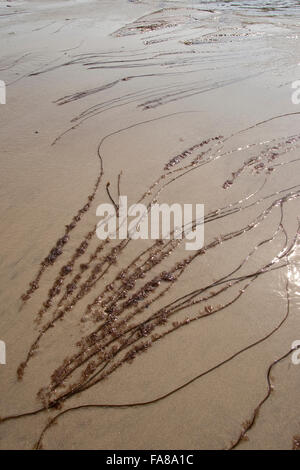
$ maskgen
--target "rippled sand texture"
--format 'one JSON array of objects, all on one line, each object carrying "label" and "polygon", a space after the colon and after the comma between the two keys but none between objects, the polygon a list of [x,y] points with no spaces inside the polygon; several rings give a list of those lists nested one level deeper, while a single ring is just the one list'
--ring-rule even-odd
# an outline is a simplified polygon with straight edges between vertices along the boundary
[{"label": "rippled sand texture", "polygon": [[[0,105],[1,173],[1,296],[0,339],[7,343],[7,365],[0,365],[0,448],[84,449],[299,449],[299,366],[292,364],[292,343],[300,338],[299,317],[300,269],[299,227],[300,107],[292,103],[292,83],[299,78],[299,6],[296,1],[210,2],[130,1],[10,2],[0,3],[1,41],[0,79],[7,84],[7,105]],[[103,202],[117,201],[119,194],[128,196],[129,205],[139,201],[149,207],[152,202],[205,204],[205,247],[199,251],[186,252],[184,240],[99,240],[96,236],[96,207]]]}]

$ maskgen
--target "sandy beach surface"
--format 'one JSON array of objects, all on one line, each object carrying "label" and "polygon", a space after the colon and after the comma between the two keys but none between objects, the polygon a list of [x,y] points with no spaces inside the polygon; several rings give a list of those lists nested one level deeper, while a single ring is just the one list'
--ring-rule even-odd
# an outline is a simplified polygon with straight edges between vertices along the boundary
[{"label": "sandy beach surface", "polygon": [[[300,7],[298,1],[259,1],[216,2],[210,1],[42,0],[0,0],[0,79],[6,83],[6,104],[0,104],[1,175],[0,340],[6,344],[6,364],[0,366],[0,449],[151,449],[292,449],[300,439],[300,366],[293,363],[292,343],[300,339],[300,260],[299,231],[300,163],[300,108],[292,84],[300,79]],[[127,195],[129,203],[205,204],[205,249],[187,252],[182,240],[111,240],[104,244],[95,234],[97,205],[117,200],[118,194]],[[127,407],[77,407],[93,405],[141,404]],[[5,420],[6,416],[27,414],[21,418]]]}]

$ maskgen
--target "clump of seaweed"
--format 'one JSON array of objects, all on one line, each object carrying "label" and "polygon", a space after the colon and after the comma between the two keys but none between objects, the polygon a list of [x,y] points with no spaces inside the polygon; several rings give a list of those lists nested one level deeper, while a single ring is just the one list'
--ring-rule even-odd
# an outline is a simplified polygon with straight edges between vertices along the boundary
[{"label": "clump of seaweed", "polygon": [[300,436],[294,436],[293,439],[293,450],[300,450]]},{"label": "clump of seaweed", "polygon": [[[41,327],[17,373],[21,381],[31,359],[42,354],[39,350],[40,343],[58,322],[64,327],[64,320],[72,317],[71,313],[80,306],[80,315],[75,322],[85,326],[69,354],[59,363],[50,375],[48,384],[44,384],[37,394],[42,406],[34,412],[3,418],[2,422],[45,411],[59,409],[71,398],[101,383],[125,365],[134,363],[141,354],[147,352],[165,338],[182,328],[227,311],[245,295],[249,292],[261,277],[275,270],[289,269],[292,256],[299,245],[299,226],[291,239],[284,225],[284,213],[291,202],[300,198],[300,189],[298,185],[255,198],[260,190],[247,194],[241,199],[207,211],[203,223],[209,224],[230,219],[234,215],[256,207],[258,211],[255,216],[233,229],[215,233],[202,248],[183,256],[180,251],[183,240],[175,238],[172,230],[169,239],[155,240],[144,249],[137,252],[132,260],[124,262],[126,251],[133,241],[130,237],[114,242],[108,239],[100,242],[96,242],[96,227],[88,232],[58,270],[35,319]],[[166,187],[188,174],[241,150],[221,151],[222,146],[229,138],[218,136],[205,139],[188,147],[185,151],[168,160],[157,180],[150,185],[137,200],[147,202],[146,207],[150,210],[152,202],[158,200]],[[204,283],[199,282],[198,288],[177,297],[175,286],[182,281],[184,273],[194,267],[198,270],[203,269],[206,257],[217,248],[225,251],[235,240],[242,239],[272,217],[278,216],[277,225],[271,236],[264,238],[249,246],[248,254],[228,272]],[[164,395],[142,403],[82,405],[61,411],[46,424],[35,448],[41,448],[45,433],[61,417],[69,412],[91,406],[98,407],[118,408],[151,405],[176,393],[195,381],[216,370],[250,349],[272,337],[287,321],[290,311],[290,289],[287,281],[286,288],[287,310],[282,320],[265,335],[204,372]],[[242,426],[241,432],[229,448],[234,448],[247,438],[258,417],[260,410],[272,393],[271,373],[276,364],[291,355],[290,351],[273,362],[267,372],[267,393],[256,407],[251,416]],[[255,146],[257,162],[270,158],[276,147],[276,158],[286,157],[297,148],[298,136],[292,136],[267,145]],[[272,255],[255,269],[249,268],[258,250],[262,250],[269,244],[276,246],[276,256]],[[64,257],[61,243],[49,252],[49,265],[53,265],[58,256]],[[109,182],[106,184],[107,195],[114,202]],[[202,221],[194,219],[190,229],[195,229]],[[295,160],[291,159],[279,163],[278,169]],[[95,188],[96,192],[103,173],[103,164]],[[193,158],[185,165],[180,165],[189,155]],[[99,143],[98,154],[102,163],[100,148],[105,138]],[[116,265],[117,270],[110,279],[109,275]],[[277,244],[282,238],[284,242],[280,249]],[[117,187],[120,195],[120,172]],[[244,168],[251,167],[248,159]],[[201,149],[201,155],[193,155]],[[90,209],[90,204],[82,214]]]}]

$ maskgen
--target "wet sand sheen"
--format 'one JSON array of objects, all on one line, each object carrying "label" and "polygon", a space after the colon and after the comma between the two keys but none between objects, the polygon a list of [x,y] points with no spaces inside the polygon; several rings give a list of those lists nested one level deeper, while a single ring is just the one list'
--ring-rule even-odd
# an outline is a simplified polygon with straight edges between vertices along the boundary
[{"label": "wet sand sheen", "polygon": [[[14,58],[0,63],[8,88],[8,102],[3,111],[3,166],[8,171],[3,181],[2,213],[8,219],[3,227],[5,257],[1,258],[3,275],[1,338],[7,342],[8,364],[1,368],[1,396],[7,397],[1,406],[1,417],[29,413],[27,417],[5,420],[0,427],[1,448],[128,448],[294,448],[298,431],[296,391],[300,381],[296,366],[291,366],[292,344],[297,339],[299,302],[299,239],[298,214],[300,190],[298,172],[299,110],[291,104],[290,82],[294,81],[298,48],[297,19],[279,11],[276,17],[212,5],[164,5],[131,4],[120,0],[117,10],[103,2],[104,19],[97,12],[97,4],[60,6],[56,12],[45,2],[22,12],[24,23],[7,19],[2,33]],[[190,254],[179,240],[147,241],[99,241],[95,235],[97,205],[116,197],[121,192],[133,202],[205,203],[205,248]],[[39,45],[33,38],[33,31],[39,35]]]}]

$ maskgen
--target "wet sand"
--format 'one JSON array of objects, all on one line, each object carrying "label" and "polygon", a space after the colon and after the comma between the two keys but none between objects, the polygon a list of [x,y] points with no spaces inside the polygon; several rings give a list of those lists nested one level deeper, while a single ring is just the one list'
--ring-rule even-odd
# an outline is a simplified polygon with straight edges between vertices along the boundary
[{"label": "wet sand", "polygon": [[[153,331],[138,339],[136,344],[152,340],[152,345],[90,388],[67,398],[61,410],[88,404],[124,404],[148,402],[165,395],[202,374],[196,381],[150,405],[120,408],[82,408],[65,414],[42,436],[45,449],[223,449],[235,444],[254,416],[255,410],[268,392],[267,371],[276,359],[283,358],[272,370],[270,379],[274,389],[238,449],[293,449],[293,437],[300,434],[299,405],[300,366],[292,365],[290,350],[293,342],[300,339],[299,316],[299,271],[300,253],[297,235],[299,211],[299,106],[293,105],[291,84],[299,78],[299,11],[292,6],[267,10],[209,3],[100,1],[82,2],[0,2],[1,42],[0,77],[7,85],[7,105],[0,105],[1,177],[1,294],[0,339],[7,344],[7,365],[0,365],[0,417],[25,413],[42,408],[40,389],[52,390],[47,399],[53,402],[81,379],[82,367],[63,379],[65,388],[56,387],[54,371],[79,350],[76,344],[104,322],[86,308],[152,242],[131,240],[117,255],[107,271],[60,320],[54,319],[66,303],[56,306],[73,276],[83,271],[80,283],[85,283],[98,259],[92,259],[86,270],[81,269],[100,242],[94,235],[67,277],[59,275],[62,267],[67,265],[87,233],[95,228],[97,204],[110,202],[105,188],[108,181],[113,198],[117,196],[118,176],[122,172],[120,188],[132,205],[158,180],[144,201],[205,204],[205,252],[196,257],[174,282],[163,282],[141,301],[145,303],[167,287],[166,292],[127,321],[126,326],[138,324],[176,300],[198,289],[197,303],[173,313],[166,308],[167,318]],[[60,411],[51,409],[32,416],[0,423],[0,448],[5,449],[32,449],[45,426]],[[62,254],[47,264],[37,288],[25,303],[20,299],[40,268],[40,264],[86,202],[91,205],[80,213],[81,219],[70,232]],[[155,265],[126,292],[127,299],[162,272],[171,273],[174,266],[190,255],[181,244]],[[29,360],[21,382],[17,377],[17,371],[40,332],[50,322],[54,322],[41,339],[36,352]],[[63,286],[37,324],[36,319],[57,276],[63,278]],[[120,319],[141,305],[139,298],[119,315]],[[88,200],[101,173],[101,161],[104,173],[92,201]],[[110,352],[108,369],[123,356]],[[173,332],[156,341],[152,336],[174,328]],[[115,240],[98,256],[108,256]],[[164,170],[170,160],[176,163]],[[106,338],[114,338],[108,330]]]}]

